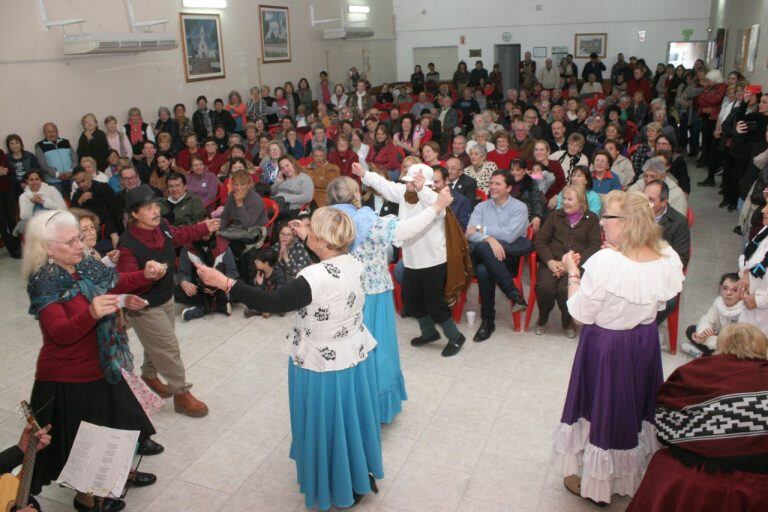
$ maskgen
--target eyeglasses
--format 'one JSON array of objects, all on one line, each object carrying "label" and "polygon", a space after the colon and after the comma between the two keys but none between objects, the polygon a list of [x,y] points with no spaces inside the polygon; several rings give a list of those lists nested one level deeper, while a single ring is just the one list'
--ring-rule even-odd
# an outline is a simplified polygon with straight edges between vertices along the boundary
[{"label": "eyeglasses", "polygon": [[602,214],[601,217],[601,219],[605,220],[616,219],[620,219],[624,218],[624,216],[614,215]]},{"label": "eyeglasses", "polygon": [[722,292],[727,293],[729,292],[734,294],[739,292],[739,287],[730,287],[726,285],[722,285],[720,289],[721,289]]},{"label": "eyeglasses", "polygon": [[82,245],[84,242],[84,236],[80,235],[75,237],[68,241],[49,240],[53,243],[57,243],[69,246],[71,248],[77,248],[78,244]]}]

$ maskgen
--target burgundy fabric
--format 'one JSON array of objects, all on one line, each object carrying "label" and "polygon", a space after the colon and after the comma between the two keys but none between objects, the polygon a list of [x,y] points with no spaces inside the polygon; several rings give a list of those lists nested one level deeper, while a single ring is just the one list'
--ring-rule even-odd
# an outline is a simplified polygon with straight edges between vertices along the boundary
[{"label": "burgundy fabric", "polygon": [[668,450],[662,449],[654,454],[640,486],[626,512],[724,512],[728,511],[749,512],[765,512],[768,508],[768,475],[735,471],[731,473],[717,473],[709,474],[701,470],[685,466],[670,454]]}]

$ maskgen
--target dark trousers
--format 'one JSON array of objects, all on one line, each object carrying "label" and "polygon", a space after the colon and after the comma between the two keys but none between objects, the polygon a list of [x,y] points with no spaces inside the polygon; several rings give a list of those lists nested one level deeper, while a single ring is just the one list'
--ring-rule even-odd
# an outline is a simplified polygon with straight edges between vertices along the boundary
[{"label": "dark trousers", "polygon": [[491,321],[495,320],[495,289],[497,285],[507,298],[512,299],[513,294],[519,291],[513,283],[513,279],[517,274],[519,257],[528,254],[532,251],[532,244],[527,238],[522,237],[511,243],[499,241],[505,251],[506,257],[503,261],[498,261],[487,241],[471,245],[471,256],[478,283],[481,305],[481,320]]},{"label": "dark trousers", "polygon": [[572,326],[572,319],[567,309],[568,289],[568,279],[567,274],[557,278],[545,264],[540,263],[537,274],[537,282],[535,287],[537,303],[539,311],[538,322],[540,326],[546,325],[550,314],[556,303],[561,311],[562,326],[564,329]]},{"label": "dark trousers", "polygon": [[688,132],[689,128],[688,123],[688,112],[687,110],[680,113],[680,119],[678,127],[677,135],[678,141],[678,147],[683,151],[685,150],[688,144]]},{"label": "dark trousers", "polygon": [[17,238],[12,235],[14,229],[16,224],[16,205],[18,204],[15,193],[12,190],[7,192],[0,192],[0,234],[7,250],[11,252],[18,250],[19,246],[19,242]]},{"label": "dark trousers", "polygon": [[714,139],[713,134],[716,122],[716,119],[711,119],[708,117],[702,117],[701,122],[701,133],[702,143],[701,147],[702,153],[701,161],[705,163],[709,168],[708,179],[713,179],[714,175],[714,171],[711,166],[712,159],[717,151],[717,144],[719,140]]},{"label": "dark trousers", "polygon": [[658,312],[656,319],[656,324],[659,325],[663,323],[669,316],[672,313],[676,306],[678,301],[678,296],[675,297],[667,301],[665,309]]},{"label": "dark trousers", "polygon": [[452,316],[444,298],[444,292],[447,275],[447,262],[433,267],[417,269],[405,268],[402,289],[404,305],[407,313],[417,319],[429,316],[434,323],[442,324]]},{"label": "dark trousers", "polygon": [[216,311],[220,311],[224,309],[228,300],[226,295],[223,291],[218,290],[213,294],[207,294],[202,291],[202,286],[198,285],[198,293],[192,297],[188,296],[181,287],[177,285],[174,291],[174,297],[175,301],[181,304],[197,307],[203,307],[205,313]]},{"label": "dark trousers", "polygon": [[723,156],[723,171],[724,169],[723,179],[724,199],[730,206],[737,207],[740,194],[740,189],[739,185],[745,174],[749,164],[749,160],[734,159],[726,149]]},{"label": "dark trousers", "polygon": [[689,129],[690,129],[688,142],[691,152],[698,152],[700,145],[701,121],[700,117],[694,112],[691,118]]}]

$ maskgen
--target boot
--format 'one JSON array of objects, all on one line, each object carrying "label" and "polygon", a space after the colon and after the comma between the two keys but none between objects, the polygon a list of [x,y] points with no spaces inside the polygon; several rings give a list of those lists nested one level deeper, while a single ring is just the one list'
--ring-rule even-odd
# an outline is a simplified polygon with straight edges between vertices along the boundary
[{"label": "boot", "polygon": [[172,396],[167,384],[163,383],[158,377],[149,378],[142,376],[142,380],[146,383],[149,388],[162,398],[168,398]]},{"label": "boot", "polygon": [[187,415],[191,417],[204,417],[209,413],[207,405],[203,402],[195,398],[189,391],[174,395],[174,410],[178,413]]}]

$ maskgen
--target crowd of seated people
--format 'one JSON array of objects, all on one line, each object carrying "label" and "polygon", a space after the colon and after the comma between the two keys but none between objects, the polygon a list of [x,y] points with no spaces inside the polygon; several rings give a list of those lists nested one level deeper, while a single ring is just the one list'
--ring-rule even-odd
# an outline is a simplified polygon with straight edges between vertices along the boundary
[{"label": "crowd of seated people", "polygon": [[[52,121],[42,125],[42,138],[30,152],[17,134],[5,137],[7,153],[0,150],[0,228],[6,249],[18,258],[25,223],[38,211],[76,208],[91,251],[114,265],[118,240],[126,228],[126,192],[146,183],[163,199],[159,206],[164,220],[174,226],[190,226],[210,217],[221,218],[221,231],[181,248],[176,301],[187,305],[182,318],[190,320],[211,312],[232,313],[226,294],[205,287],[196,276],[193,261],[200,260],[230,276],[261,287],[281,286],[314,258],[281,220],[303,219],[327,202],[327,186],[342,175],[363,183],[352,171],[355,163],[390,181],[399,181],[413,164],[424,162],[435,170],[433,182],[436,192],[447,186],[458,199],[451,207],[466,233],[482,296],[481,324],[473,340],[486,341],[495,331],[495,286],[509,298],[516,313],[530,306],[514,283],[519,259],[535,250],[538,255],[536,335],[544,333],[555,302],[561,310],[564,335],[575,338],[577,329],[567,311],[567,277],[561,259],[570,249],[580,253],[582,266],[600,246],[598,222],[606,194],[614,190],[639,191],[648,196],[665,237],[686,265],[690,256],[688,222],[691,181],[685,157],[695,157],[708,176],[698,186],[711,186],[722,169],[722,208],[743,210],[736,231],[749,240],[763,230],[768,183],[768,95],[735,71],[725,76],[697,61],[692,69],[660,65],[654,73],[642,59],[620,57],[610,70],[593,55],[580,74],[571,57],[555,66],[549,58],[539,71],[528,53],[520,65],[520,86],[503,92],[497,67],[490,75],[479,60],[471,71],[462,61],[449,81],[440,81],[440,74],[430,62],[426,76],[419,65],[408,83],[373,86],[363,77],[334,85],[324,71],[313,89],[306,78],[274,88],[252,87],[245,102],[238,91],[229,92],[225,100],[199,96],[190,118],[184,103],[158,108],[156,122],[148,122],[137,107],[129,109],[123,126],[113,114],[100,121],[92,114],[83,115],[76,145],[62,137]],[[397,214],[398,206],[363,185],[363,202],[381,214]],[[657,319],[662,322],[677,305],[674,298]],[[699,341],[716,335],[708,329],[691,338]]]}]

